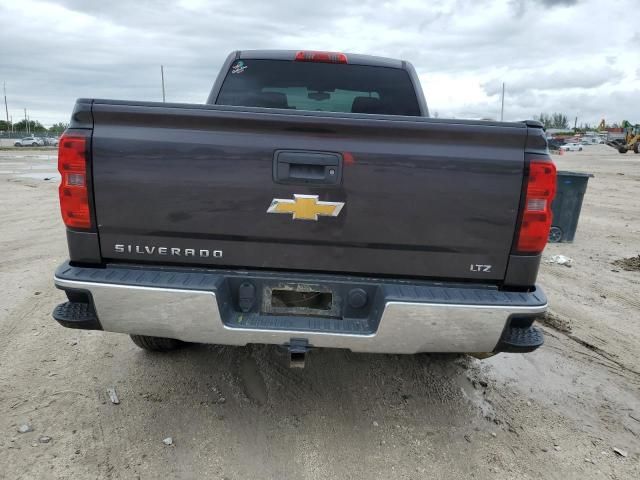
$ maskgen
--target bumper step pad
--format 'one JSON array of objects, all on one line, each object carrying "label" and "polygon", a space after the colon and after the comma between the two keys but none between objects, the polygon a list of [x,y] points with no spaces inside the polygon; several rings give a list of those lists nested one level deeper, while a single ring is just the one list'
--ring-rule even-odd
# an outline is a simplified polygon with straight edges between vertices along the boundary
[{"label": "bumper step pad", "polygon": [[503,333],[501,339],[496,348],[495,352],[520,353],[525,353],[534,351],[544,343],[544,336],[541,330],[535,327],[532,326],[524,328],[512,327],[507,327]]},{"label": "bumper step pad", "polygon": [[103,330],[96,315],[93,305],[88,303],[66,302],[59,305],[54,309],[53,318],[63,326],[69,328],[92,330]]}]

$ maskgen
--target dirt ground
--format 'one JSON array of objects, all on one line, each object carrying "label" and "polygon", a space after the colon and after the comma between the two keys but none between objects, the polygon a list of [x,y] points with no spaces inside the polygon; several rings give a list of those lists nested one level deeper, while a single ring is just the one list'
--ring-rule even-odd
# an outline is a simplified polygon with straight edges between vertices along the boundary
[{"label": "dirt ground", "polygon": [[[621,155],[606,146],[590,146],[555,158],[559,168],[596,174],[589,183],[575,244],[552,244],[546,250],[539,280],[550,300],[551,312],[545,324],[546,344],[529,355],[502,354],[482,361],[466,356],[420,355],[415,356],[369,355],[327,350],[312,352],[305,370],[289,370],[278,348],[193,346],[171,354],[150,354],[138,349],[124,335],[63,329],[51,319],[50,312],[65,296],[52,286],[52,271],[66,257],[66,244],[58,210],[55,150],[0,151],[0,390],[0,479],[60,478],[84,479],[155,478],[270,479],[463,479],[640,479],[640,272],[615,266],[611,262],[640,255],[640,155]],[[556,253],[573,258],[572,267],[547,262]],[[115,387],[121,404],[112,405],[105,390]],[[21,425],[29,425],[31,432],[18,433]],[[162,443],[172,436],[173,446]]]}]

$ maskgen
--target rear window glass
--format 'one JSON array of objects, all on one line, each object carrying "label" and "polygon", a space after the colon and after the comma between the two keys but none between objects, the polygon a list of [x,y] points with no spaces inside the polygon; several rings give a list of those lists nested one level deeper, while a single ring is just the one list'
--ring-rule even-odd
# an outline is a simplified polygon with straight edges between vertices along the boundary
[{"label": "rear window glass", "polygon": [[420,115],[418,104],[413,85],[408,74],[405,70],[394,68],[358,65],[268,60],[249,59],[235,61],[228,72],[216,102],[219,105],[276,108],[318,111],[362,113],[416,116]]}]

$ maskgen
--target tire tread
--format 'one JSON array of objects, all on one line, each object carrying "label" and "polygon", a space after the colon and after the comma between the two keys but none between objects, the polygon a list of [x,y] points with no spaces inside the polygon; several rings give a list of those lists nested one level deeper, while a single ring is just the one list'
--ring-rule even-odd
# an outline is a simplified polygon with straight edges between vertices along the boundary
[{"label": "tire tread", "polygon": [[165,352],[177,349],[183,346],[184,342],[176,339],[141,335],[130,335],[132,341],[139,347],[148,351]]}]

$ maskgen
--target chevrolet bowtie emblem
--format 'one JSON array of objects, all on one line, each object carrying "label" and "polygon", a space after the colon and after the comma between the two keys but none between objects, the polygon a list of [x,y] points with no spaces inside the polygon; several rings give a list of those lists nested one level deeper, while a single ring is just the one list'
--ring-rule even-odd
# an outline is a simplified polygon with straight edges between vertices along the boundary
[{"label": "chevrolet bowtie emblem", "polygon": [[271,204],[267,211],[269,213],[292,214],[294,220],[310,220],[317,221],[319,216],[328,216],[337,217],[344,206],[344,202],[331,202],[319,201],[317,195],[304,195],[294,194],[294,199],[273,199]]}]

